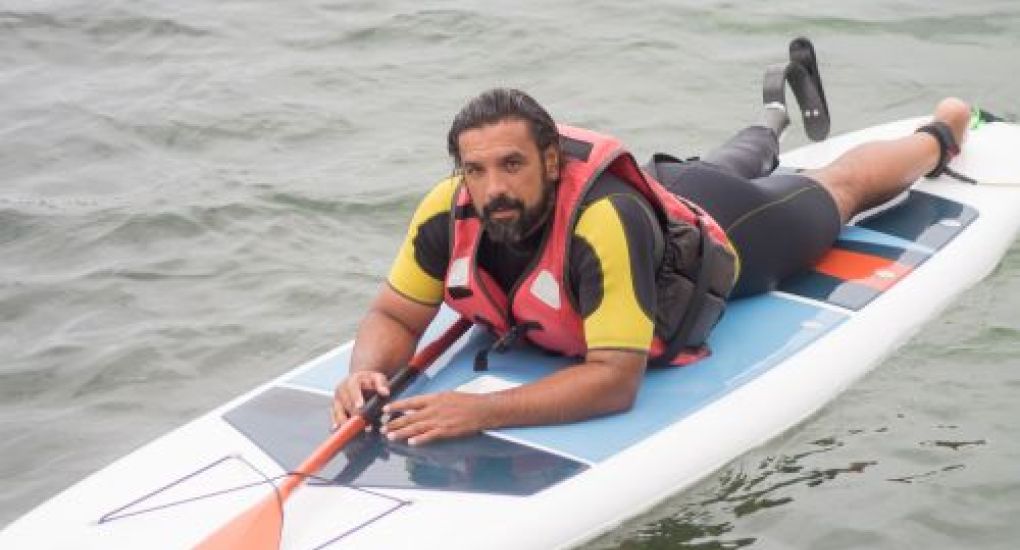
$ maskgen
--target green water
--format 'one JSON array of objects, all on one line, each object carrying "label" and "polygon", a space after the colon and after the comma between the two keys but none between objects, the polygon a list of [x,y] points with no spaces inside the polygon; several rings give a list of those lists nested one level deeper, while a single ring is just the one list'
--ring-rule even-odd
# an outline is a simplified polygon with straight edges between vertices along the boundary
[{"label": "green water", "polygon": [[[818,46],[836,133],[927,112],[942,95],[957,94],[1008,116],[1020,112],[1020,6],[1015,2],[860,2],[821,6],[808,2],[487,2],[251,2],[6,1],[0,7],[0,338],[0,524],[5,524],[90,472],[237,394],[347,339],[384,276],[417,198],[449,170],[443,142],[451,117],[467,97],[496,84],[528,89],[560,120],[613,132],[643,157],[657,149],[696,155],[756,116],[763,66],[781,60],[792,36],[810,35]],[[592,545],[596,547],[688,548],[1012,548],[1020,537],[1020,454],[1015,397],[1020,391],[1020,248],[1015,246],[999,269],[866,379],[807,422]],[[785,146],[805,142],[795,128]]]}]

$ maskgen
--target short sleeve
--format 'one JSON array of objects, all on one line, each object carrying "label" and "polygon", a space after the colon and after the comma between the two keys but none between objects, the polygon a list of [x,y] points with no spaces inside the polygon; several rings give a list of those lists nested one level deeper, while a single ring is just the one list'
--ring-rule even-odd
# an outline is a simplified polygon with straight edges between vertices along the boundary
[{"label": "short sleeve", "polygon": [[571,257],[571,280],[584,322],[585,338],[589,349],[609,348],[648,351],[654,333],[655,285],[654,231],[659,230],[653,223],[650,207],[641,197],[620,194],[608,196],[591,203],[581,215],[575,228]]},{"label": "short sleeve", "polygon": [[450,209],[457,183],[456,178],[448,178],[435,186],[421,202],[412,218],[407,233],[389,273],[388,283],[397,292],[414,301],[428,305],[437,305],[443,301],[443,282],[449,259],[449,235]]}]

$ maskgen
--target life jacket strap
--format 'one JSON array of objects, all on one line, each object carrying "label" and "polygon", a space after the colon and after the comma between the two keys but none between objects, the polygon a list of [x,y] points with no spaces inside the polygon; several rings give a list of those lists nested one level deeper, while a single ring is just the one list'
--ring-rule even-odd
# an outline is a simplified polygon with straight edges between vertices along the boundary
[{"label": "life jacket strap", "polygon": [[688,345],[688,340],[694,327],[704,312],[705,301],[709,291],[710,274],[715,257],[716,249],[708,236],[708,232],[699,216],[697,225],[700,232],[702,252],[701,260],[695,285],[688,306],[674,335],[666,341],[668,342],[665,352],[656,360],[656,364],[669,365]]},{"label": "life jacket strap", "polygon": [[501,353],[505,352],[527,334],[528,331],[540,329],[542,328],[541,324],[533,321],[528,321],[511,326],[508,331],[489,346],[481,349],[477,352],[474,359],[473,370],[476,372],[483,372],[488,370],[488,355],[490,351]]}]

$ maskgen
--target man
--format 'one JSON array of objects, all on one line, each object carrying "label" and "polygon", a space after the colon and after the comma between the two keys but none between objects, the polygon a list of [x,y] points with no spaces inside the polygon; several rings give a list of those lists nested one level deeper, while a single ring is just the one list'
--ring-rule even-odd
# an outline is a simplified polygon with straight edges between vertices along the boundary
[{"label": "man", "polygon": [[969,118],[969,106],[956,99],[945,99],[935,108],[934,123],[905,138],[857,146],[823,169],[771,175],[785,118],[778,125],[749,127],[702,161],[680,163],[661,159],[648,167],[665,186],[635,168],[630,156],[619,152],[609,137],[556,125],[540,105],[521,91],[495,88],[470,101],[455,118],[447,139],[456,174],[438,184],[420,204],[388,279],[359,327],[348,376],[336,388],[332,419],[339,424],[360,407],[370,391],[388,396],[387,378],[408,360],[442,301],[495,332],[504,345],[519,339],[578,359],[577,363],[530,384],[484,395],[450,392],[399,399],[385,407],[393,416],[381,429],[389,438],[419,444],[500,427],[568,422],[626,410],[632,405],[647,364],[684,364],[708,353],[702,344],[728,295],[741,296],[769,290],[783,278],[816,261],[831,245],[842,226],[854,215],[894,197],[922,175],[940,173],[962,141]]}]

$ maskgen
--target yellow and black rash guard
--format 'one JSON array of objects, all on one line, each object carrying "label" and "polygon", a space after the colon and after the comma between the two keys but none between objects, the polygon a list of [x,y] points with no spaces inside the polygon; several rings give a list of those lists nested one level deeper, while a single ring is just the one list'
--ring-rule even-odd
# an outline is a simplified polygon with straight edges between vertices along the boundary
[{"label": "yellow and black rash guard", "polygon": [[[656,261],[653,243],[662,237],[649,204],[636,190],[614,176],[604,173],[595,187],[598,193],[587,199],[574,230],[569,252],[568,285],[584,321],[585,339],[589,349],[624,349],[646,352],[652,342],[656,301],[655,284]],[[458,181],[451,178],[441,182],[423,199],[413,217],[408,232],[388,277],[389,285],[400,294],[419,303],[437,306],[443,299],[443,287],[450,254],[450,209]],[[480,265],[498,281],[508,294],[519,276],[527,269],[538,250],[542,235],[537,233],[531,240],[513,247],[491,243],[483,235],[478,258]]]}]

